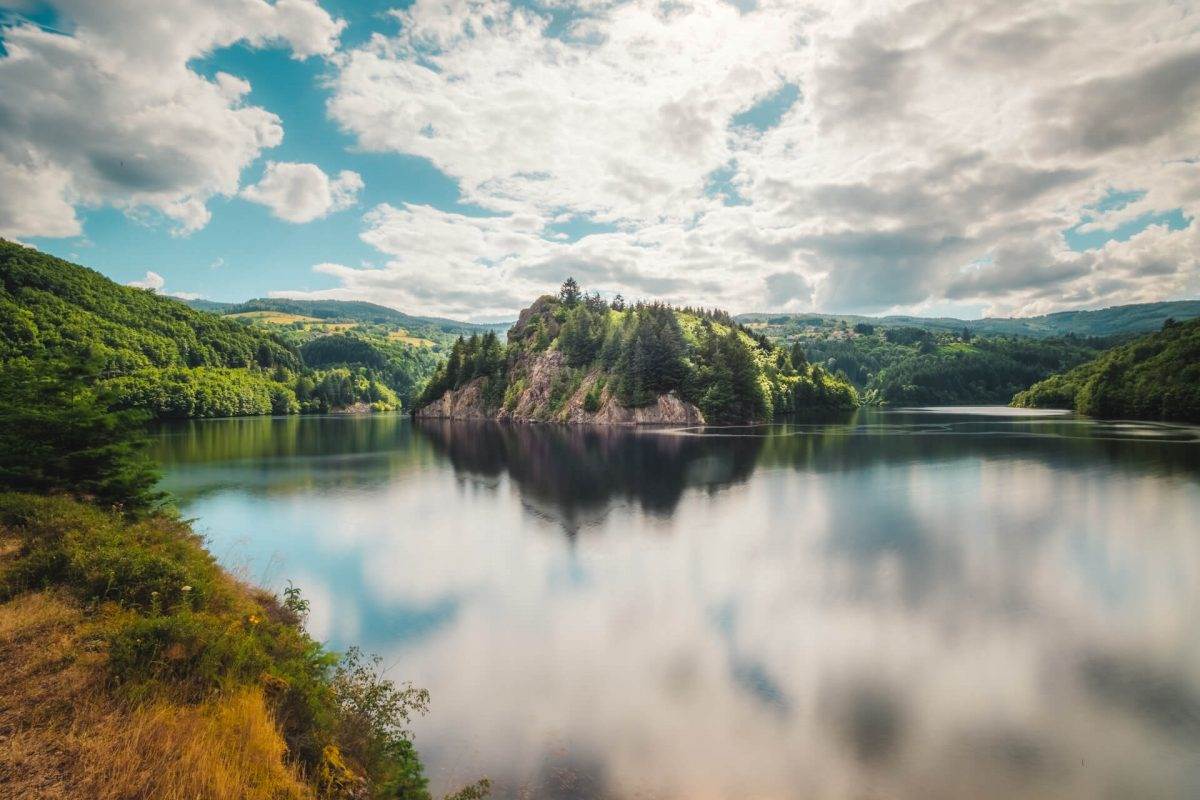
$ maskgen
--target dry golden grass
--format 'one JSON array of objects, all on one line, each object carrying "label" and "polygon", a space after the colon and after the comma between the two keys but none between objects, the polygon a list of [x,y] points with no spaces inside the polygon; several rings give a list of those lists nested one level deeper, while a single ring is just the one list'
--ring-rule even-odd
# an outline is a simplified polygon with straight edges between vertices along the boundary
[{"label": "dry golden grass", "polygon": [[320,319],[313,317],[273,311],[248,311],[226,315],[235,319],[245,319],[266,324],[275,324],[284,325],[298,322],[319,323]]},{"label": "dry golden grass", "polygon": [[433,347],[435,343],[431,340],[425,338],[413,336],[404,330],[397,330],[389,333],[387,338],[392,341],[398,341],[415,346],[428,347]]},{"label": "dry golden grass", "polygon": [[20,596],[0,606],[0,797],[105,800],[160,798],[167,800],[278,800],[313,797],[295,770],[284,762],[285,746],[260,687],[238,689],[195,705],[170,697],[157,697],[136,705],[121,699],[107,682],[106,656],[77,606],[64,597],[46,591]]}]

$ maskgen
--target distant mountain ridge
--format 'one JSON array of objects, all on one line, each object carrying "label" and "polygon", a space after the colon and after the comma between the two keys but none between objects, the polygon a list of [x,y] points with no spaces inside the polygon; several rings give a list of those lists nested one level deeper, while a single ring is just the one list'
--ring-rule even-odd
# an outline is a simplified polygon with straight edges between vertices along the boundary
[{"label": "distant mountain ridge", "polygon": [[1032,317],[988,318],[969,320],[947,317],[932,318],[902,315],[879,317],[856,315],[829,314],[817,312],[794,314],[750,313],[736,315],[735,320],[748,325],[754,324],[827,327],[844,321],[847,325],[861,324],[916,327],[931,331],[955,332],[967,328],[976,334],[995,335],[1015,335],[1042,338],[1070,335],[1098,337],[1145,333],[1160,329],[1165,321],[1170,318],[1181,321],[1200,317],[1200,300],[1185,300],[1113,306],[1105,309],[1058,312]]},{"label": "distant mountain ridge", "polygon": [[[1066,311],[1030,317],[999,317],[976,319],[904,315],[874,316],[818,312],[790,313],[751,312],[735,315],[735,321],[747,324],[829,327],[839,323],[914,327],[932,331],[958,332],[966,328],[977,334],[992,335],[1013,335],[1043,338],[1069,335],[1101,337],[1145,333],[1160,329],[1168,318],[1183,321],[1200,317],[1200,299],[1111,306],[1105,309]],[[331,300],[308,300],[285,298],[254,298],[237,304],[198,299],[182,301],[193,309],[223,315],[263,311],[292,314],[325,320],[336,319],[402,326],[413,329],[429,326],[446,333],[467,335],[492,331],[504,334],[514,322],[474,323],[440,317],[409,314],[393,308],[365,301]]]},{"label": "distant mountain ridge", "polygon": [[284,298],[255,298],[239,303],[226,303],[204,300],[191,300],[183,301],[195,309],[225,315],[264,311],[292,314],[326,320],[336,319],[399,326],[411,329],[419,329],[427,326],[436,328],[445,333],[469,335],[488,331],[505,332],[512,323],[508,322],[483,324],[466,322],[445,318],[413,315],[388,307],[364,301],[322,300],[308,300]]}]

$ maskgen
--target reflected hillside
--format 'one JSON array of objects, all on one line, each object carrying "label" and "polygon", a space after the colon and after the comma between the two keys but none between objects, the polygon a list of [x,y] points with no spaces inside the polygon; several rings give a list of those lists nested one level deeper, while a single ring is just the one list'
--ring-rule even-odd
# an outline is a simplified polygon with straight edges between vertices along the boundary
[{"label": "reflected hillside", "polygon": [[396,449],[401,438],[409,435],[407,419],[401,415],[379,414],[366,416],[290,417],[245,417],[211,420],[194,420],[164,423],[158,426],[154,454],[160,462],[168,465],[179,461],[188,463],[305,456],[356,455]]},{"label": "reflected hillside", "polygon": [[671,515],[687,488],[714,490],[744,481],[752,474],[765,440],[759,436],[732,438],[678,435],[670,432],[545,425],[506,425],[497,423],[425,420],[414,423],[415,431],[451,462],[456,471],[495,478],[506,472],[519,488],[524,502],[567,520],[569,529],[595,515],[615,502],[629,502],[654,515]]},{"label": "reflected hillside", "polygon": [[1032,418],[896,411],[863,410],[846,422],[795,422],[762,428],[737,429],[744,435],[762,436],[765,440],[757,461],[761,467],[789,467],[804,471],[828,472],[913,463],[1024,459],[1052,467],[1113,468],[1128,472],[1187,477],[1200,473],[1200,459],[1196,445],[1200,443],[1200,429],[1154,423],[1101,422],[1069,416]]},{"label": "reflected hillside", "polygon": [[416,440],[407,418],[397,415],[247,418],[166,423],[159,427],[152,453],[167,471],[163,487],[186,502],[215,492],[235,490],[261,495],[288,495],[314,490],[354,490],[388,483],[401,472],[415,469],[438,459],[423,440]]}]

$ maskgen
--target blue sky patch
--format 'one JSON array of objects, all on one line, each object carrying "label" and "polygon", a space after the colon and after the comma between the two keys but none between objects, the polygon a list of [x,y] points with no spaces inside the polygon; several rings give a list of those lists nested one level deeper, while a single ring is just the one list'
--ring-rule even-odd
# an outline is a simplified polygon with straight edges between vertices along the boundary
[{"label": "blue sky patch", "polygon": [[800,98],[800,89],[795,84],[787,83],[779,89],[733,117],[731,121],[732,127],[749,127],[761,132],[778,125],[783,116]]}]

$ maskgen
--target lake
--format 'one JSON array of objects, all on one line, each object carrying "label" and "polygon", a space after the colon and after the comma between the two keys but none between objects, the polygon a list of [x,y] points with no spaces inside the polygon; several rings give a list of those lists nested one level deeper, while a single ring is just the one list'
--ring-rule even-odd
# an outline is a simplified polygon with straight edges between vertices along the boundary
[{"label": "lake", "polygon": [[165,484],[226,566],[276,590],[292,579],[313,602],[309,630],[338,649],[356,644],[383,657],[391,676],[429,689],[432,711],[414,727],[435,790],[447,790],[487,774],[501,798],[1200,798],[1200,429],[1147,423],[1102,423],[1065,415],[982,408],[858,412],[849,417],[758,427],[663,431],[420,422],[391,416],[213,420],[164,427],[156,442]]}]

